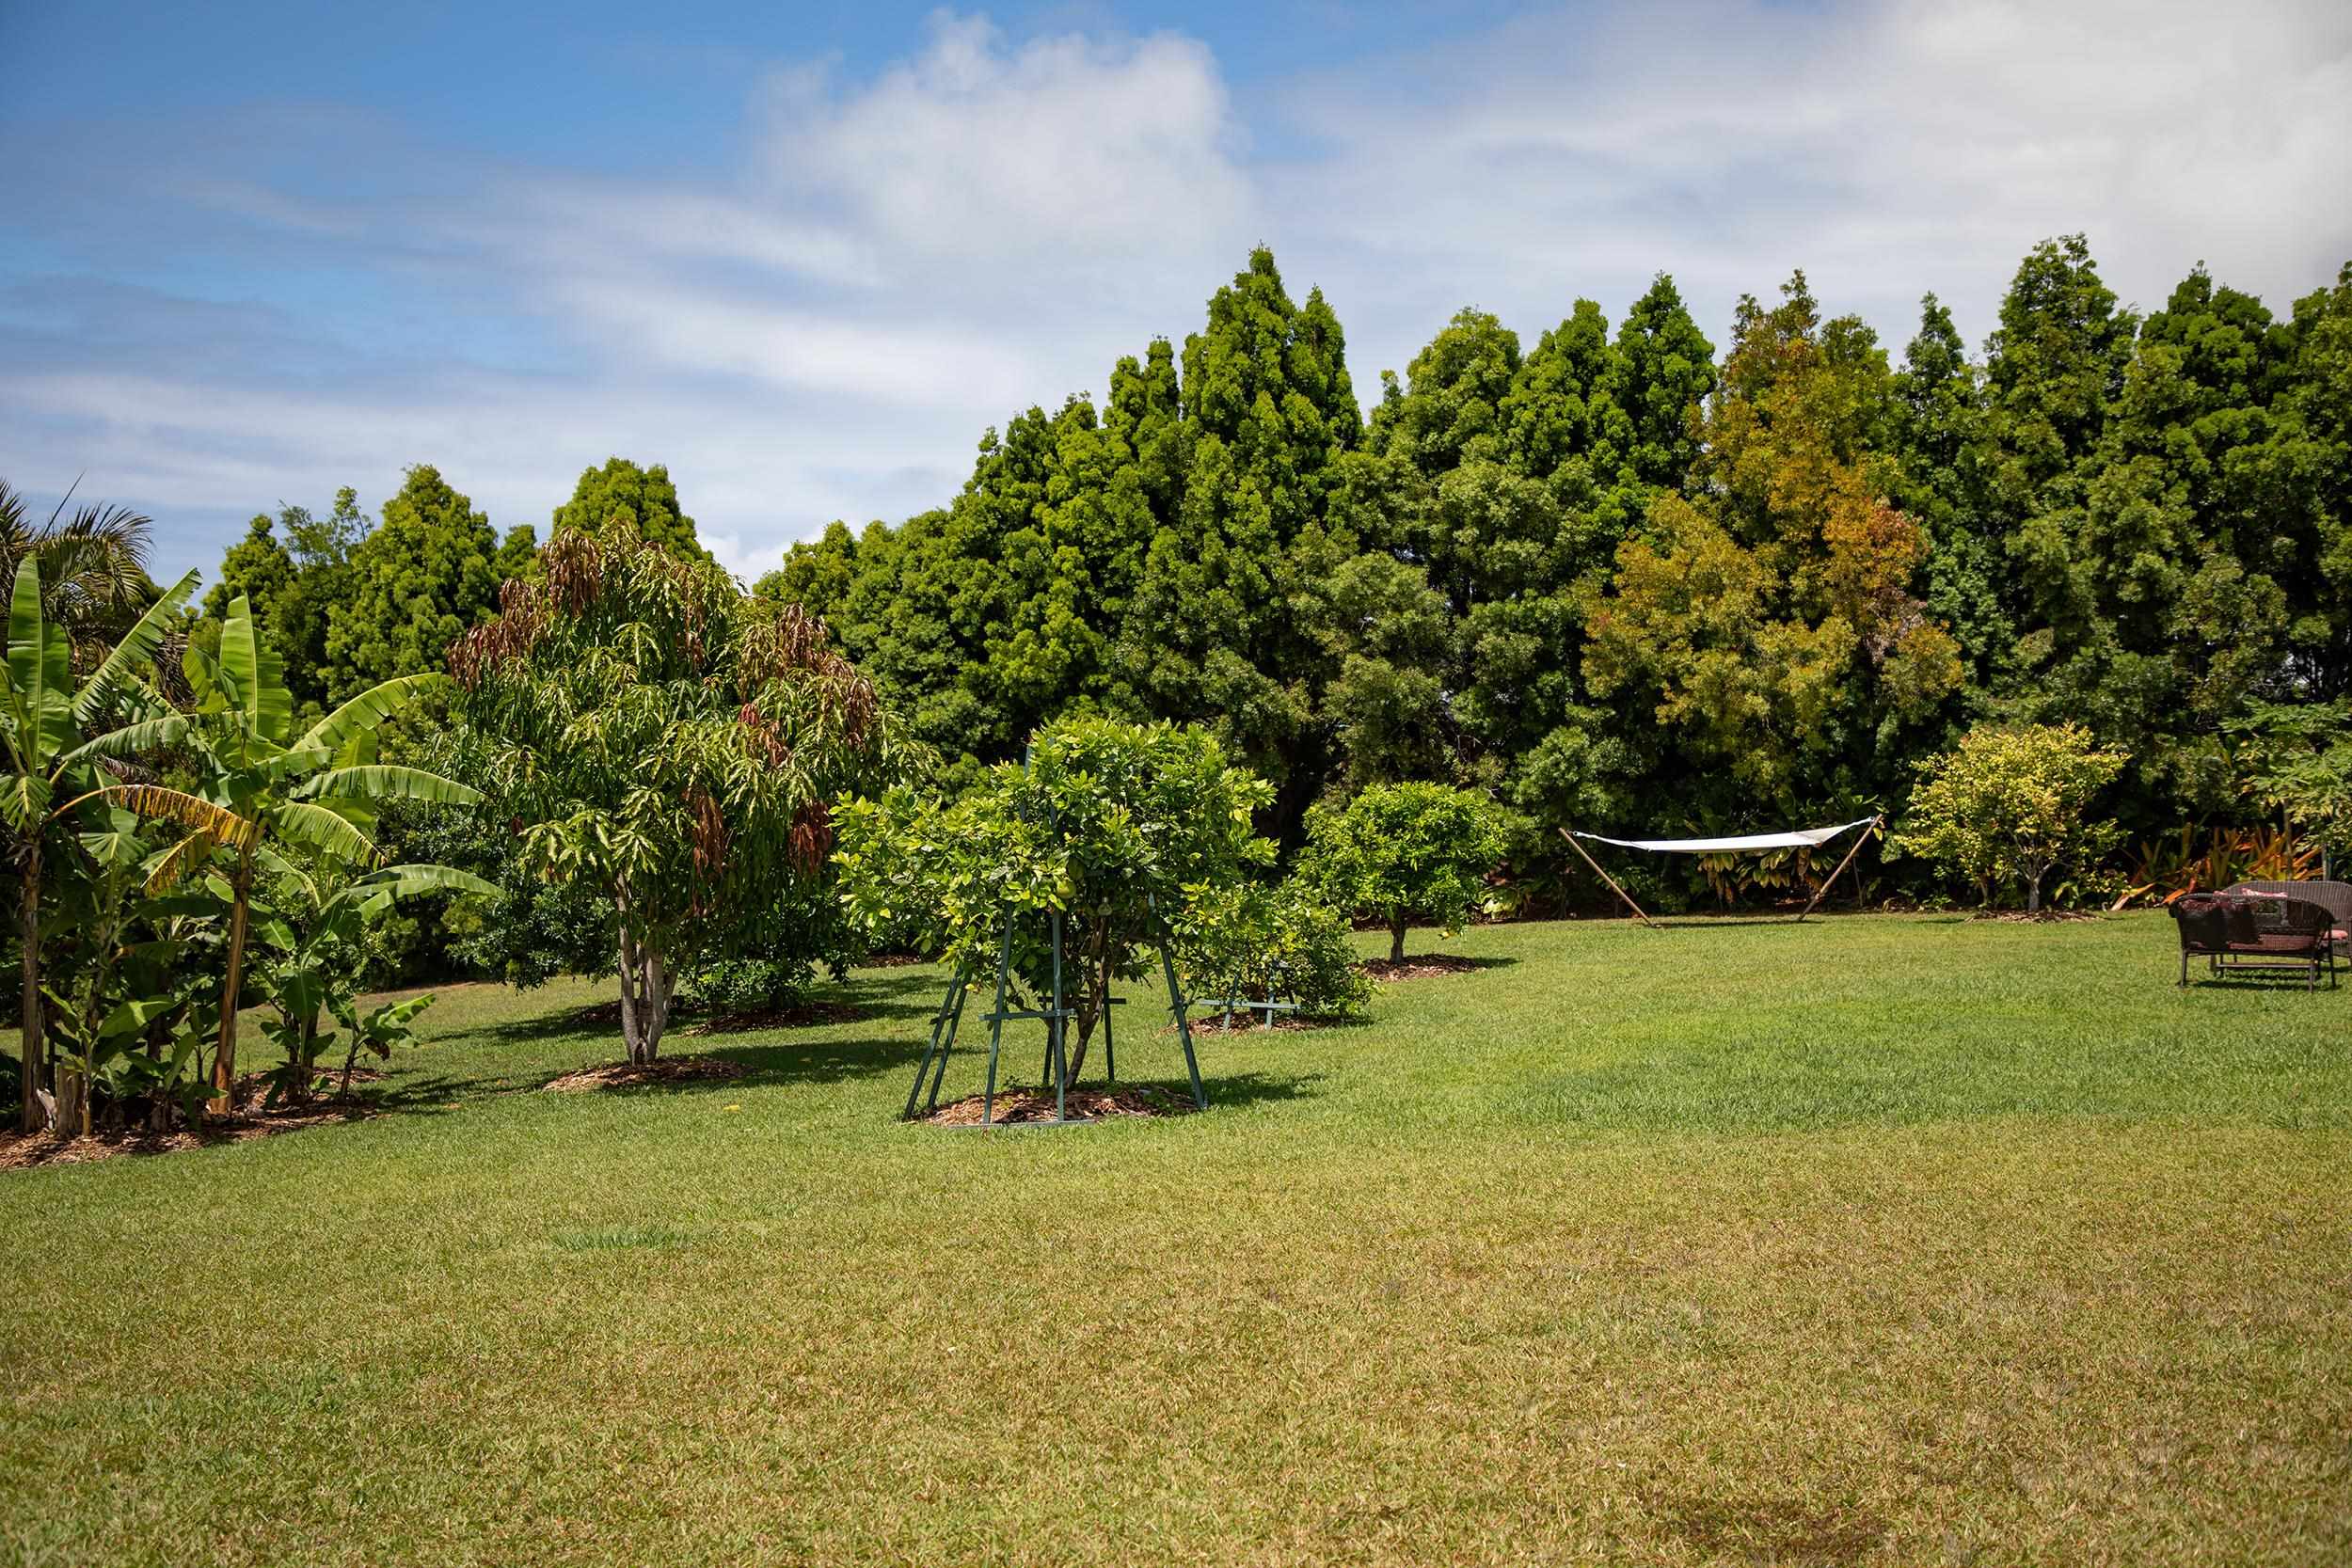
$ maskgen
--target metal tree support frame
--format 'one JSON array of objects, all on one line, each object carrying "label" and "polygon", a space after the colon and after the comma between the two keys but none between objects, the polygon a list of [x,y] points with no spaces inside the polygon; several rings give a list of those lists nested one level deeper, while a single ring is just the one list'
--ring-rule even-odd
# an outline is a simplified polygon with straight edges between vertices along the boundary
[{"label": "metal tree support frame", "polygon": [[1286,993],[1279,990],[1279,982],[1286,978],[1286,966],[1279,961],[1272,968],[1272,984],[1264,1000],[1252,999],[1242,994],[1242,988],[1229,975],[1223,986],[1232,994],[1216,998],[1192,998],[1190,1006],[1221,1009],[1223,1033],[1232,1034],[1235,1013],[1263,1014],[1262,1024],[1271,1029],[1277,1013],[1294,1013],[1297,1011],[1296,1000],[1276,1000]]},{"label": "metal tree support frame", "polygon": [[[1073,1080],[1066,1046],[1066,1026],[1076,1011],[1067,1006],[1064,986],[1064,917],[1058,911],[1050,915],[1053,958],[1050,1006],[1037,1009],[1009,1009],[1007,1006],[1013,916],[1008,912],[999,944],[993,1007],[980,1018],[989,1025],[989,1055],[980,1127],[994,1128],[993,1105],[1005,1022],[1025,1020],[1043,1021],[1047,1033],[1041,1082],[1052,1082],[1057,1090],[1057,1115],[1051,1121],[1023,1124],[1038,1126],[1084,1125],[1098,1118],[1067,1115],[1067,1099]],[[930,1037],[901,1117],[915,1120],[919,1100],[926,1117],[936,1111],[946,1062],[964,1015],[964,1003],[975,977],[968,969],[959,969],[930,1023]],[[1173,964],[1168,932],[1163,923],[1156,937],[1173,1015],[1184,1050],[1196,1108],[1205,1112],[1207,1104],[1188,1022],[1188,1007]],[[1100,1016],[1106,1081],[1117,1082],[1111,1009],[1125,1000],[1109,994],[1105,981]]]}]

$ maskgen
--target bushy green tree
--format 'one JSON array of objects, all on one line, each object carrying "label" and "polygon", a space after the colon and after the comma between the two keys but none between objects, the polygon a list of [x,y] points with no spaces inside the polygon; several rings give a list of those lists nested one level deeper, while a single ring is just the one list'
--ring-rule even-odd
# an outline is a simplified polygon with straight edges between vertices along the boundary
[{"label": "bushy green tree", "polygon": [[[251,519],[246,535],[225,553],[219,576],[202,602],[205,620],[195,631],[200,639],[213,639],[233,598],[246,596],[263,636],[277,653],[299,714],[324,710],[328,695],[327,631],[330,614],[353,594],[352,556],[373,525],[359,507],[354,488],[341,488],[324,518],[300,506],[282,506],[275,518],[263,514]],[[216,653],[216,642],[206,641],[206,651]]]},{"label": "bushy green tree", "polygon": [[1942,865],[1984,888],[2013,880],[2024,885],[2028,911],[2040,911],[2045,879],[2059,865],[2088,865],[2121,841],[2122,828],[2111,820],[2090,816],[2090,804],[2125,767],[2125,754],[2101,749],[2087,731],[2074,725],[1983,725],[1971,730],[1953,752],[1921,761],[1905,819],[1894,842],[1898,850]]},{"label": "bushy green tree", "polygon": [[[541,575],[506,585],[501,615],[451,648],[451,668],[465,691],[464,718],[490,740],[493,792],[518,823],[526,859],[540,873],[590,888],[606,911],[620,978],[624,1041],[631,1062],[655,1060],[678,981],[707,961],[738,956],[766,930],[764,915],[828,869],[834,800],[881,780],[895,752],[890,728],[871,687],[798,606],[747,596],[720,566],[646,543],[625,519],[595,531],[564,531],[543,551]],[[801,958],[831,934],[832,927],[780,935],[798,942]]]},{"label": "bushy green tree", "polygon": [[1177,927],[1179,958],[1190,997],[1289,1002],[1299,1018],[1347,1018],[1362,1011],[1372,998],[1371,981],[1355,962],[1347,920],[1301,878],[1294,877],[1275,885],[1251,879],[1196,889]]},{"label": "bushy green tree", "polygon": [[1646,702],[1698,779],[1713,781],[1702,815],[1742,815],[1768,801],[1777,813],[1802,813],[1827,800],[1871,796],[1902,759],[1904,735],[1927,728],[1963,676],[1956,641],[1929,616],[1916,592],[1931,544],[1922,528],[1887,499],[1888,474],[1874,454],[1893,412],[1889,370],[1868,328],[1851,317],[1823,323],[1801,272],[1772,310],[1745,298],[1720,388],[1707,410],[1703,484],[1693,496],[1661,495],[1651,508],[1649,532],[1618,546],[1614,581],[1589,600],[1584,673],[1594,696]]},{"label": "bushy green tree", "polygon": [[1433,920],[1451,935],[1479,901],[1504,848],[1502,819],[1492,801],[1479,792],[1425,783],[1405,783],[1369,787],[1343,806],[1321,805],[1309,815],[1307,849],[1300,872],[1326,899],[1341,909],[1372,914],[1385,923],[1391,934],[1391,962],[1404,960],[1406,934],[1414,918]]},{"label": "bushy green tree", "polygon": [[908,909],[928,911],[946,962],[978,983],[990,983],[1002,953],[1032,995],[1048,994],[1052,978],[1051,921],[1063,921],[1067,985],[1077,989],[1078,1037],[1069,1072],[1075,1078],[1113,979],[1136,976],[1194,904],[1273,863],[1275,846],[1252,832],[1250,816],[1271,798],[1267,784],[1230,763],[1215,738],[1198,728],[1072,718],[1038,732],[1025,765],[1000,764],[956,799],[924,798],[905,792],[849,804],[840,816],[843,893],[860,920],[874,928],[898,928]]},{"label": "bushy green tree", "polygon": [[379,524],[351,550],[345,594],[328,608],[324,643],[326,700],[337,703],[381,681],[440,669],[446,649],[459,635],[495,614],[500,585],[501,545],[487,518],[427,464],[410,467],[402,489],[383,505]]},{"label": "bushy green tree", "polygon": [[550,538],[568,531],[596,531],[621,518],[648,543],[688,558],[709,559],[697,539],[693,519],[684,514],[677,491],[665,466],[641,467],[628,459],[613,455],[601,467],[583,470],[570,499],[552,514]]},{"label": "bushy green tree", "polygon": [[2332,868],[2352,868],[2352,699],[2340,698],[2328,703],[2252,705],[2226,726],[2233,741],[2244,792],[2322,846]]}]

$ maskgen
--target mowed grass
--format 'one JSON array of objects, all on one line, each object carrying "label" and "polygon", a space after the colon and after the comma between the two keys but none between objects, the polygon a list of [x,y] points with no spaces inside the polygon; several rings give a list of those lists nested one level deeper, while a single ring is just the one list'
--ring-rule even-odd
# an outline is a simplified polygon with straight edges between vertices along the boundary
[{"label": "mowed grass", "polygon": [[[2174,986],[2170,924],[2141,914],[2050,927],[1895,916],[1643,930],[1614,922],[1487,927],[1448,944],[1486,967],[1388,987],[1368,1025],[1203,1040],[1209,1116],[989,1134],[896,1124],[941,976],[930,969],[862,972],[846,990],[860,1022],[667,1044],[745,1061],[742,1081],[618,1093],[541,1094],[534,1085],[619,1049],[572,1018],[596,989],[449,991],[374,1119],[199,1152],[0,1176],[0,1557],[24,1562],[2312,1563],[2352,1561],[2352,990]],[[1182,1060],[1141,993],[1120,1015],[1123,1077],[1179,1084]],[[1032,1024],[1008,1043],[1009,1075],[1034,1079],[1041,1037]],[[978,1086],[981,1056],[950,1067],[948,1094]]]}]

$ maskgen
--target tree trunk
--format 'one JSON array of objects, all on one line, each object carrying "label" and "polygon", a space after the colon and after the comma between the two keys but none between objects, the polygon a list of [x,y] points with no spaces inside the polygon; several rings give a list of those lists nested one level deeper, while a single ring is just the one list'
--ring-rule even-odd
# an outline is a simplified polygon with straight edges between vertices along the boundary
[{"label": "tree trunk", "polygon": [[213,1073],[215,1094],[207,1108],[215,1115],[228,1115],[234,1109],[235,1064],[239,997],[242,984],[251,874],[250,850],[241,850],[232,883],[232,910],[227,969],[222,997],[220,1029]]},{"label": "tree trunk", "polygon": [[1091,1035],[1107,1006],[1110,976],[1107,952],[1108,931],[1106,926],[1097,926],[1089,945],[1087,959],[1089,990],[1078,1018],[1078,1037],[1075,1050],[1068,1068],[1069,1080],[1074,1084],[1084,1065]]},{"label": "tree trunk", "polygon": [[46,1122],[39,1094],[40,1073],[42,1053],[42,1018],[40,987],[40,934],[39,903],[41,864],[38,822],[29,838],[22,882],[20,934],[22,952],[21,1074],[22,1080],[21,1132],[29,1134],[40,1131]]},{"label": "tree trunk", "polygon": [[[148,1113],[149,1130],[159,1134],[169,1130],[172,1105],[171,1098],[167,1093],[158,1092],[151,1097]],[[150,1060],[160,1061],[164,1054],[165,1044],[162,1033],[167,1025],[159,1021],[149,1023],[146,1039],[146,1051]]]},{"label": "tree trunk", "polygon": [[2027,879],[2028,895],[2026,910],[2028,913],[2038,912],[2041,907],[2041,884],[2043,873],[2036,872],[2029,875]]},{"label": "tree trunk", "polygon": [[81,1071],[70,1070],[59,1065],[54,1069],[55,1091],[55,1126],[61,1134],[87,1136],[90,1132],[90,1097],[88,1077]]},{"label": "tree trunk", "polygon": [[1407,921],[1406,914],[1400,911],[1392,913],[1390,924],[1391,941],[1390,958],[1391,963],[1402,963],[1405,958],[1405,948]]},{"label": "tree trunk", "polygon": [[644,1066],[656,1060],[660,1039],[666,1026],[675,980],[660,954],[645,944],[624,924],[620,931],[619,955],[622,1026],[629,1063]]}]

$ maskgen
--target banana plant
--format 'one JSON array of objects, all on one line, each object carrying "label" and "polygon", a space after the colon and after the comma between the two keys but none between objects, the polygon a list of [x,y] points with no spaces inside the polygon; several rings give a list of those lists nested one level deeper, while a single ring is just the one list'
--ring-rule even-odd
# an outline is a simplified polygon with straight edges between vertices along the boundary
[{"label": "banana plant", "polygon": [[381,1056],[408,1037],[403,1026],[422,1006],[400,1012],[405,1004],[389,1004],[361,1018],[356,1012],[356,983],[363,927],[404,899],[425,894],[453,892],[495,896],[495,886],[469,872],[439,865],[406,864],[367,872],[322,896],[317,882],[299,875],[280,880],[281,901],[300,907],[269,912],[254,928],[260,942],[273,954],[260,964],[262,990],[279,1015],[262,1027],[284,1054],[284,1062],[273,1077],[270,1100],[308,1100],[320,1056],[336,1037],[333,1031],[321,1032],[321,1014],[326,1013],[354,1031],[342,1078],[345,1093],[358,1053],[364,1048]]},{"label": "banana plant", "polygon": [[[282,850],[303,851],[327,866],[374,870],[380,858],[373,835],[377,804],[398,799],[459,805],[478,803],[477,790],[425,769],[377,763],[373,738],[380,723],[449,681],[439,673],[394,677],[353,697],[299,735],[294,733],[294,705],[278,656],[260,636],[246,596],[239,594],[230,604],[215,660],[192,645],[183,665],[196,697],[193,712],[165,716],[116,734],[118,747],[178,746],[195,758],[202,781],[193,792],[149,784],[110,785],[96,793],[143,816],[175,823],[184,834],[159,858],[148,880],[151,892],[168,887],[226,853],[230,911],[210,1107],[217,1115],[233,1109],[238,1020],[257,868],[292,879],[302,876]],[[417,873],[424,868],[394,867],[386,872]]]},{"label": "banana plant", "polygon": [[[72,680],[70,638],[45,612],[39,562],[28,553],[17,566],[8,618],[5,700],[0,702],[0,756],[8,770],[0,780],[0,816],[20,836],[20,881],[22,1127],[31,1133],[48,1119],[39,1094],[44,1057],[40,911],[45,832],[68,808],[51,809],[56,795],[103,755],[137,750],[128,733],[145,729],[161,705],[137,686],[137,668],[154,656],[199,579],[193,570],[156,600],[78,687]],[[86,742],[83,732],[127,703],[143,719]]]},{"label": "banana plant", "polygon": [[136,1041],[156,1010],[130,999],[118,1000],[117,973],[128,928],[138,916],[137,891],[150,847],[138,836],[139,819],[132,813],[99,803],[83,813],[86,830],[73,834],[72,847],[81,874],[62,882],[58,910],[72,941],[64,989],[44,988],[53,1006],[51,1048],[56,1086],[55,1125],[71,1132],[89,1134],[94,1084],[111,1058]]}]

